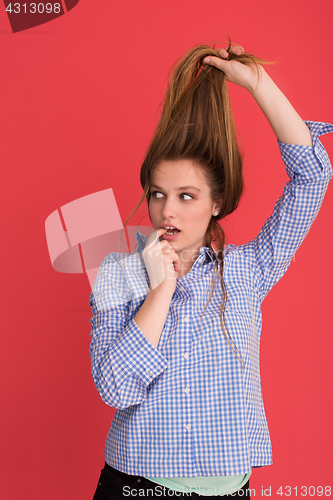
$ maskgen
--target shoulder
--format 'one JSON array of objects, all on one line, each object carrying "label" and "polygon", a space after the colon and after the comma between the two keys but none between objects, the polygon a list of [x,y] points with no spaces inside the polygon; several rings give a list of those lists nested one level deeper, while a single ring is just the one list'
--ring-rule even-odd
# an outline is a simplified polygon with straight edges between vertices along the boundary
[{"label": "shoulder", "polygon": [[224,256],[226,260],[239,259],[245,259],[252,260],[254,257],[253,252],[257,237],[243,244],[236,245],[234,244],[229,244],[225,247],[224,252]]},{"label": "shoulder", "polygon": [[225,269],[230,271],[231,273],[236,271],[241,274],[245,273],[248,274],[255,274],[257,269],[254,247],[255,242],[256,241],[252,240],[244,244],[237,245],[233,244],[229,244],[225,247],[224,252],[224,265]]},{"label": "shoulder", "polygon": [[223,253],[224,257],[225,263],[226,264],[230,263],[235,260],[244,258],[246,255],[246,245],[242,245],[228,244],[224,249]]},{"label": "shoulder", "polygon": [[113,279],[120,278],[118,279],[123,279],[135,272],[142,270],[142,260],[141,256],[139,252],[135,251],[130,253],[122,253],[112,252],[106,256],[103,260],[100,265],[99,272],[106,274],[113,277]]},{"label": "shoulder", "polygon": [[250,289],[258,294],[260,289],[260,275],[257,263],[255,257],[254,246],[254,242],[252,239],[250,242],[240,245],[230,244],[225,247],[224,254],[224,267],[226,283],[228,283],[229,289],[233,289],[237,290],[237,294],[240,294],[242,289],[246,288],[248,290]]},{"label": "shoulder", "polygon": [[130,253],[120,253],[112,252],[105,257],[100,265],[95,283],[97,287],[105,285],[112,288],[128,298],[129,300],[136,296],[140,296],[148,293],[149,287],[147,280],[147,275],[142,256],[140,252],[135,251]]},{"label": "shoulder", "polygon": [[124,267],[128,265],[132,266],[141,261],[140,253],[136,251],[129,253],[124,253],[112,252],[107,255],[101,262],[100,267],[107,269],[112,269],[112,270],[116,267]]},{"label": "shoulder", "polygon": [[103,268],[105,272],[112,271],[110,272],[115,272],[117,268],[122,269],[125,274],[129,271],[134,270],[142,269],[142,252],[145,246],[147,236],[143,234],[137,229],[135,236],[136,242],[137,243],[135,251],[126,253],[114,252],[109,253],[103,260],[100,265],[100,268]]}]

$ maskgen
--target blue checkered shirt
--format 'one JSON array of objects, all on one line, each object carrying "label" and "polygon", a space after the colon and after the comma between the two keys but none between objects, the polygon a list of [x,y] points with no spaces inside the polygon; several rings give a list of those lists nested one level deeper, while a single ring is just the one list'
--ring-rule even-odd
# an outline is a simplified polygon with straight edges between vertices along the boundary
[{"label": "blue checkered shirt", "polygon": [[203,246],[190,271],[178,280],[157,349],[149,342],[134,320],[149,290],[149,280],[142,255],[146,239],[138,230],[136,251],[131,253],[110,253],[101,264],[89,300],[92,311],[90,352],[93,379],[103,401],[116,409],[105,445],[105,461],[111,466],[128,474],[152,477],[175,477],[216,476],[245,474],[253,468],[272,464],[271,443],[262,398],[259,363],[259,352],[262,323],[261,303],[275,283],[283,276],[318,213],[332,173],[332,168],[327,154],[317,136],[333,131],[333,125],[306,121],[313,138],[313,147],[278,143],[289,179],[273,210],[257,237],[243,245],[226,245],[224,252],[224,280],[227,288],[226,323],[231,336],[241,353],[245,364],[244,370],[227,342],[220,325],[221,287],[217,276],[214,293],[203,317],[200,336],[200,319],[210,294],[214,262],[208,248]]}]

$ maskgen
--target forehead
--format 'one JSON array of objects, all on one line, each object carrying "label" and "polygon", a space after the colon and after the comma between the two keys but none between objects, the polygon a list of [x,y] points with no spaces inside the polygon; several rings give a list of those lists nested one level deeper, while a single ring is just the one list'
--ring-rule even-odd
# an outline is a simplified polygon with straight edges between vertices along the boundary
[{"label": "forehead", "polygon": [[151,176],[151,182],[162,187],[167,187],[169,188],[193,185],[200,189],[209,189],[204,173],[203,167],[197,162],[193,160],[182,159],[174,161],[165,160],[161,161],[154,169]]}]

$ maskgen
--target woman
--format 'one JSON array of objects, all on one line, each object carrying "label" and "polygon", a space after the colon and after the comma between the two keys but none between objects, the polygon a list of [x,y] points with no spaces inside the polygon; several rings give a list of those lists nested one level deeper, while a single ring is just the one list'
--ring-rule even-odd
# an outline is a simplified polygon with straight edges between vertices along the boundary
[{"label": "woman", "polygon": [[[332,173],[330,161],[317,136],[333,130],[333,125],[303,121],[261,66],[264,61],[229,43],[228,49],[215,50],[207,46],[196,47],[185,54],[173,71],[160,120],[142,166],[140,178],[144,193],[132,216],[145,197],[155,231],[148,239],[137,231],[137,251],[127,254],[111,253],[102,262],[89,299],[93,314],[90,350],[94,382],[104,402],[117,409],[105,446],[105,462],[94,499],[114,499],[136,496],[155,498],[174,496],[197,498],[201,496],[250,496],[249,479],[253,468],[272,464],[271,444],[262,400],[259,366],[259,350],[261,327],[261,303],[271,288],[284,274],[319,210]],[[269,218],[256,238],[245,245],[224,247],[224,234],[218,222],[237,208],[243,187],[242,158],[238,146],[226,81],[242,86],[253,96],[273,128],[290,179]]]}]

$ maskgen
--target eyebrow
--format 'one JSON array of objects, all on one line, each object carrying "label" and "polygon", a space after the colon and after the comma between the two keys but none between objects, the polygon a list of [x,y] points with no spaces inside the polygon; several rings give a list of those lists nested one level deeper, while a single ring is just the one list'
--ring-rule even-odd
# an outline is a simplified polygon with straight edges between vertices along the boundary
[{"label": "eyebrow", "polygon": [[[194,186],[188,185],[190,186],[184,186],[176,188],[174,189],[177,191],[192,189],[194,189],[200,192],[200,189]],[[152,187],[159,189],[164,189],[162,188],[161,187],[154,184],[151,184],[151,188]]]}]

